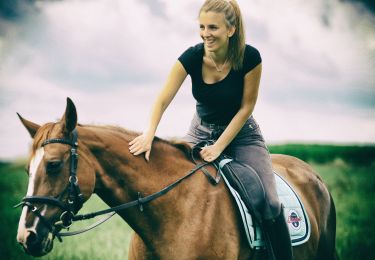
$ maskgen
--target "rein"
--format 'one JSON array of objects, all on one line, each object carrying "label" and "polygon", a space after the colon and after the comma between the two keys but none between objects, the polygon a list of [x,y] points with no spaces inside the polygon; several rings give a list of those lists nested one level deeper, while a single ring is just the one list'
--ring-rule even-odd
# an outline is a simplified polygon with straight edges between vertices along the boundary
[{"label": "rein", "polygon": [[[74,214],[83,206],[84,198],[80,190],[76,173],[78,162],[78,156],[77,152],[78,146],[78,134],[75,128],[72,133],[73,135],[72,140],[60,138],[47,139],[42,143],[42,147],[52,143],[57,143],[66,144],[71,146],[70,155],[70,170],[69,183],[62,193],[56,197],[42,196],[25,196],[20,203],[14,206],[14,208],[26,206],[33,212],[50,231],[55,236],[62,242],[61,237],[77,235],[88,231],[105,222],[119,211],[136,206],[138,206],[140,211],[143,212],[143,205],[166,194],[180,183],[191,176],[200,169],[211,163],[209,162],[205,162],[198,164],[194,161],[197,165],[184,176],[159,191],[145,197],[142,197],[140,192],[138,192],[138,199],[114,207],[85,214],[78,215]],[[60,220],[52,225],[39,211],[39,209],[32,204],[35,203],[50,204],[64,210],[60,216]],[[56,231],[57,226],[58,227],[69,229],[73,222],[89,219],[109,213],[108,216],[91,225],[81,230],[69,232],[64,232]],[[68,193],[67,202],[63,202],[62,198],[67,191]]]}]

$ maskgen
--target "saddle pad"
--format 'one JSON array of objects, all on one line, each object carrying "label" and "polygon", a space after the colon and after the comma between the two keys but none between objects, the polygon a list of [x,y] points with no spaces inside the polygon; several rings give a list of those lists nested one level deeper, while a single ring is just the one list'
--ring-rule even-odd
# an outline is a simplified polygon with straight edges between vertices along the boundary
[{"label": "saddle pad", "polygon": [[[285,180],[280,177],[275,171],[275,174],[277,190],[278,195],[281,202],[284,206],[284,216],[288,225],[291,238],[292,246],[296,246],[304,243],[309,239],[311,231],[308,216],[301,201],[297,195]],[[258,224],[254,223],[252,217],[237,191],[230,185],[224,174],[222,174],[224,180],[236,202],[242,219],[245,231],[250,247],[257,249],[264,248],[265,244],[262,235],[261,227]]]}]

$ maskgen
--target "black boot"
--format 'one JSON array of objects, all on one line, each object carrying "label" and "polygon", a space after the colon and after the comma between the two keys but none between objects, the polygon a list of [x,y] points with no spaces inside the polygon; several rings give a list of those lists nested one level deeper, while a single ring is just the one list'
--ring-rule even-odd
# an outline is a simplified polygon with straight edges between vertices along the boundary
[{"label": "black boot", "polygon": [[272,250],[269,250],[270,254],[269,254],[271,259],[275,258],[277,260],[293,260],[293,255],[290,237],[289,230],[286,222],[284,216],[284,210],[282,205],[280,215],[274,219],[265,221],[264,224],[264,229],[266,237],[269,241],[268,245],[272,247]]}]

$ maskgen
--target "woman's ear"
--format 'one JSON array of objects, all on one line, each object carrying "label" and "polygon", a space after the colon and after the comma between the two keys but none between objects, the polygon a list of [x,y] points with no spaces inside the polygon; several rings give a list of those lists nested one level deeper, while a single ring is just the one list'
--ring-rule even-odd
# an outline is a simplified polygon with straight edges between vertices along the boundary
[{"label": "woman's ear", "polygon": [[236,30],[236,27],[235,26],[231,26],[229,29],[228,33],[228,37],[231,38],[234,34]]}]

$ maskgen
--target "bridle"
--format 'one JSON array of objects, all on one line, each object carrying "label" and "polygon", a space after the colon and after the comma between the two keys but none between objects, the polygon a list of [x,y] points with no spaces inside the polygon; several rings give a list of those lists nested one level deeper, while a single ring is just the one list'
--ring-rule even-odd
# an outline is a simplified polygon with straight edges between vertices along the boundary
[{"label": "bridle", "polygon": [[[62,138],[54,138],[45,140],[41,146],[43,147],[49,144],[56,143],[71,145],[70,154],[70,168],[69,181],[67,187],[57,197],[45,196],[25,196],[20,203],[14,206],[14,208],[26,206],[34,213],[56,238],[57,237],[61,243],[62,241],[61,237],[76,235],[92,229],[106,221],[119,211],[125,209],[136,206],[138,206],[140,211],[143,211],[143,204],[147,203],[165,194],[176,186],[181,182],[191,176],[197,171],[210,163],[208,162],[199,163],[184,176],[157,192],[142,198],[140,192],[138,192],[138,199],[136,200],[103,210],[81,215],[75,215],[83,205],[84,201],[84,197],[80,190],[77,174],[78,159],[78,155],[77,151],[78,147],[78,134],[76,128],[72,132],[72,139],[70,140]],[[34,203],[56,206],[62,210],[58,223],[51,224],[40,212],[40,208],[35,207]],[[78,231],[66,232],[60,232],[57,227],[68,229],[74,222],[93,218],[103,214],[108,214],[108,216],[100,220],[87,228]],[[62,201],[63,197],[67,193],[68,195],[66,201]]]},{"label": "bridle", "polygon": [[[83,194],[81,193],[77,177],[78,155],[77,151],[78,147],[78,134],[76,128],[72,132],[72,139],[70,140],[62,138],[54,138],[45,140],[41,145],[43,147],[49,144],[57,143],[64,144],[71,146],[70,153],[69,182],[67,186],[57,197],[43,196],[27,196],[22,199],[21,203],[18,204],[14,207],[27,206],[42,222],[49,230],[53,234],[57,236],[61,241],[61,236],[56,230],[56,226],[60,226],[64,228],[69,228],[72,224],[74,220],[75,214],[82,207],[84,200]],[[35,207],[34,203],[48,204],[60,208],[62,212],[59,218],[61,220],[53,225],[40,213],[40,208]],[[66,201],[63,201],[63,196],[68,193]]]}]

